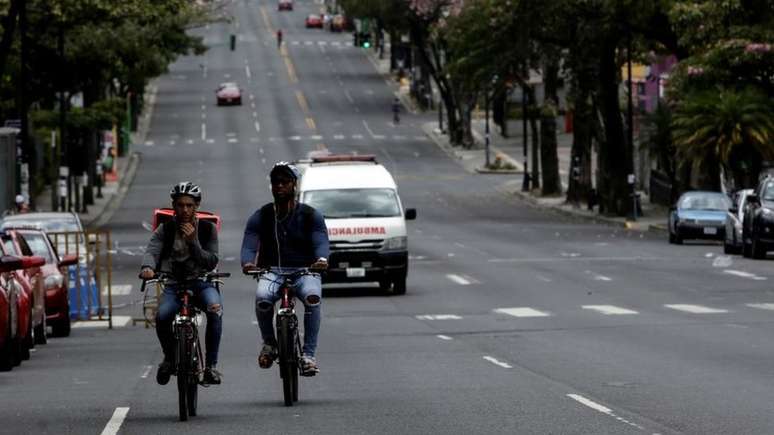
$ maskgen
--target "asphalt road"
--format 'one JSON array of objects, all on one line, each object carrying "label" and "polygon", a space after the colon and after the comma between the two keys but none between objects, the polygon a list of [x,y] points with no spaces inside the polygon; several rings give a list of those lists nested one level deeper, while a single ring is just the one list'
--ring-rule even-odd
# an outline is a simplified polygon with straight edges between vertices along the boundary
[{"label": "asphalt road", "polygon": [[[234,274],[224,290],[224,332],[220,355],[224,384],[200,392],[199,416],[185,423],[177,422],[176,386],[159,387],[153,378],[161,355],[153,330],[131,325],[110,330],[77,327],[68,339],[53,339],[13,372],[0,374],[0,434],[97,434],[116,426],[122,434],[225,433],[341,433],[706,434],[774,434],[770,409],[774,399],[771,263],[724,256],[718,244],[667,245],[665,237],[573,220],[530,207],[498,190],[508,176],[468,174],[420,132],[420,125],[435,116],[405,114],[399,126],[391,123],[390,103],[396,89],[377,73],[364,51],[351,45],[351,35],[303,28],[304,17],[320,5],[298,0],[294,12],[277,13],[272,1],[234,1],[235,25],[219,24],[196,30],[211,48],[203,57],[181,57],[160,80],[148,142],[135,145],[142,154],[141,166],[126,199],[109,224],[116,245],[114,283],[134,285],[132,294],[116,297],[116,315],[142,317],[137,271],[153,208],[167,205],[170,186],[187,178],[204,186],[204,208],[222,215],[221,269]],[[335,152],[374,153],[396,176],[405,206],[418,208],[419,219],[410,224],[411,267],[406,296],[383,296],[373,288],[325,288],[318,358],[322,374],[300,382],[300,402],[290,409],[283,406],[277,370],[259,370],[255,363],[258,341],[253,310],[254,283],[237,272],[243,224],[253,210],[270,200],[266,171],[276,160],[293,160],[323,147]],[[216,107],[214,89],[222,81],[237,81],[245,91],[243,106]],[[283,29],[285,46],[278,50],[273,32]],[[231,31],[240,35],[234,53],[227,46]],[[117,409],[125,409],[126,415],[109,424]]]}]

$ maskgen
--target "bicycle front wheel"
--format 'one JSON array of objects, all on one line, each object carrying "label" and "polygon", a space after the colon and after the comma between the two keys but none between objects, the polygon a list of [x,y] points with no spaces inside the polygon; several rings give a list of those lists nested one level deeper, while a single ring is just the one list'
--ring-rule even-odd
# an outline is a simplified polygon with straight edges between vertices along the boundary
[{"label": "bicycle front wheel", "polygon": [[201,353],[198,341],[198,336],[195,336],[192,342],[194,344],[194,348],[191,353],[192,358],[196,358],[191,360],[191,370],[189,371],[189,375],[187,393],[187,407],[189,416],[197,416],[198,393],[199,375],[201,371]]},{"label": "bicycle front wheel", "polygon": [[179,403],[179,417],[180,421],[186,421],[188,418],[188,407],[189,379],[190,349],[184,331],[180,331],[178,335],[178,342],[176,360],[176,372]]},{"label": "bicycle front wheel", "polygon": [[283,393],[285,406],[293,406],[294,394],[297,398],[297,378],[298,374],[294,343],[294,333],[292,323],[290,318],[284,316],[277,318],[277,329],[280,373],[283,384]]}]

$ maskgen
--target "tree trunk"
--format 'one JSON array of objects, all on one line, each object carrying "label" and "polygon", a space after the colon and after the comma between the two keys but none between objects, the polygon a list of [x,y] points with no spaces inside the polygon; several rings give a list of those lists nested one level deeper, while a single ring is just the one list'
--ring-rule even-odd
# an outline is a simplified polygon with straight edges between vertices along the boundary
[{"label": "tree trunk", "polygon": [[548,58],[544,70],[545,99],[541,113],[541,158],[543,177],[542,195],[546,196],[553,195],[560,195],[562,191],[557,150],[557,128],[556,123],[558,95],[558,62],[553,58]]},{"label": "tree trunk", "polygon": [[570,164],[567,197],[568,202],[578,204],[582,201],[588,202],[590,191],[592,187],[591,158],[591,146],[593,134],[593,123],[592,108],[589,101],[589,90],[580,85],[577,90],[578,94],[574,101],[573,124],[573,139]]},{"label": "tree trunk", "polygon": [[539,160],[540,146],[540,134],[536,117],[536,101],[535,90],[533,86],[527,86],[528,104],[527,113],[529,124],[531,131],[532,151],[532,160],[531,164],[532,170],[531,178],[533,190],[540,189],[541,185],[540,180],[540,164]]},{"label": "tree trunk", "polygon": [[604,131],[605,135],[599,155],[600,180],[603,184],[599,186],[600,201],[606,213],[613,215],[626,216],[631,209],[632,202],[630,196],[631,190],[627,181],[627,175],[633,173],[632,150],[625,137],[619,102],[619,68],[616,62],[616,39],[611,37],[603,42],[601,51],[599,75],[599,96],[601,113],[604,124]]},{"label": "tree trunk", "polygon": [[3,30],[2,39],[0,39],[0,75],[4,72],[7,59],[13,45],[20,3],[23,0],[12,0],[8,12],[6,16],[2,18],[2,26]]}]

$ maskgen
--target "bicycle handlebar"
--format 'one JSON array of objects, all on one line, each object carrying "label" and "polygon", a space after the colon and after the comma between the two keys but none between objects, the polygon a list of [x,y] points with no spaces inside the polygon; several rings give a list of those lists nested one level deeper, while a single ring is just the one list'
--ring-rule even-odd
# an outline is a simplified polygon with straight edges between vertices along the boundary
[{"label": "bicycle handlebar", "polygon": [[[147,283],[153,283],[163,281],[167,281],[171,279],[170,275],[163,273],[157,273],[155,277],[149,279],[145,279],[140,276],[138,277],[143,281],[139,292],[144,292]],[[211,281],[231,277],[231,273],[227,272],[209,272],[196,279],[200,279],[206,281]]]},{"label": "bicycle handlebar", "polygon": [[[300,276],[310,274],[317,274],[319,275],[322,270],[320,270],[309,268],[300,268],[294,272],[286,273],[282,273],[282,275],[291,276]],[[256,279],[269,272],[273,270],[270,266],[269,268],[259,268],[243,271],[244,274],[252,277]]]}]

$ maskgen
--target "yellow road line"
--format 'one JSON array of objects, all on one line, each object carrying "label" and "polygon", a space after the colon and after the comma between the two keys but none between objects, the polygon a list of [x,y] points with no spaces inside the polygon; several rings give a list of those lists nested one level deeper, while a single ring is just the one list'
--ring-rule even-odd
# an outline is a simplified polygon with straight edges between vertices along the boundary
[{"label": "yellow road line", "polygon": [[306,118],[306,122],[308,126],[311,130],[316,130],[316,125],[313,119],[314,118],[308,117]]},{"label": "yellow road line", "polygon": [[295,70],[292,62],[290,58],[288,57],[284,57],[284,59],[288,73],[289,79],[291,83],[296,83],[298,82],[298,78],[295,72]]},{"label": "yellow road line", "polygon": [[296,92],[296,96],[298,103],[302,110],[305,114],[309,112],[309,107],[305,98],[302,92],[303,91],[297,90]]},{"label": "yellow road line", "polygon": [[265,25],[269,32],[273,35],[275,32],[272,25],[267,12],[265,6],[261,6],[260,9],[264,22]]}]

